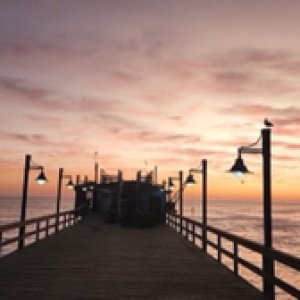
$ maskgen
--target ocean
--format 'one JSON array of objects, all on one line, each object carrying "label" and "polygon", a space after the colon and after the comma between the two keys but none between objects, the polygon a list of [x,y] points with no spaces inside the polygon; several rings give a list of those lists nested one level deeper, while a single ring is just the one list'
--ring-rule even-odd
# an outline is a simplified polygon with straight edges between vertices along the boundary
[{"label": "ocean", "polygon": [[[210,200],[208,203],[208,224],[229,232],[257,242],[262,243],[263,237],[262,203],[253,201],[230,201]],[[300,258],[300,202],[282,202],[274,202],[272,206],[273,240],[274,248]],[[27,218],[31,218],[54,213],[56,202],[55,197],[28,197]],[[7,224],[13,222],[18,221],[20,217],[20,197],[0,197],[0,224]],[[276,264],[275,267],[276,273],[281,278],[300,288],[300,273]],[[184,200],[184,215],[192,218],[201,221],[201,206],[200,201]],[[240,272],[250,283],[260,289],[262,288],[261,281],[255,274],[241,267]],[[261,265],[261,260],[259,256],[249,252],[244,249],[240,250],[241,255],[257,265]],[[66,197],[62,197],[61,210],[68,210],[74,208],[74,199]],[[294,299],[284,294],[281,290],[276,290],[277,296],[276,298],[281,300]],[[232,265],[231,260],[224,258],[222,260],[224,264],[231,268]],[[212,249],[208,248],[208,253],[216,258],[216,254]],[[222,245],[229,248],[231,245],[224,242]],[[4,254],[15,249],[11,248],[2,254]]]}]

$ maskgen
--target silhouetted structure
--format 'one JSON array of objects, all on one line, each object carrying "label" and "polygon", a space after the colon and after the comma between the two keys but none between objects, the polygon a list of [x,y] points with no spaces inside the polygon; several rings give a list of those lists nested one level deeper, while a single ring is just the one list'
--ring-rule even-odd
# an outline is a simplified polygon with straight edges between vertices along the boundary
[{"label": "silhouetted structure", "polygon": [[84,203],[89,202],[90,207],[96,212],[104,216],[107,221],[112,222],[119,222],[123,225],[134,225],[143,227],[152,226],[165,223],[166,209],[166,193],[160,186],[152,182],[152,174],[150,173],[143,177],[141,176],[141,172],[137,172],[137,180],[123,180],[120,170],[117,176],[108,175],[102,174],[101,183],[89,182],[79,184],[76,188],[76,207],[80,206]]}]

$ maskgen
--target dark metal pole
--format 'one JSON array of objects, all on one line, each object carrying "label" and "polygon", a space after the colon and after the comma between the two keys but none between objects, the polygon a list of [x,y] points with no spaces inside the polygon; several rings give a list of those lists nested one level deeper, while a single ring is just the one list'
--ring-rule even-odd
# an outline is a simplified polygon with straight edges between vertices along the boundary
[{"label": "dark metal pole", "polygon": [[74,205],[74,209],[77,209],[80,205],[79,198],[80,200],[79,193],[80,195],[79,187],[78,187],[80,183],[80,175],[76,175],[76,180],[75,195]]},{"label": "dark metal pole", "polygon": [[141,195],[140,191],[141,187],[141,172],[140,169],[137,173],[136,188],[136,214],[139,210],[140,208],[140,204],[141,198],[140,200]]},{"label": "dark metal pole", "polygon": [[100,184],[105,183],[104,180],[104,171],[101,167],[100,172]]},{"label": "dark metal pole", "polygon": [[179,199],[180,203],[179,201],[180,209],[180,233],[182,233],[183,229],[182,216],[183,218],[183,171],[180,170],[179,173]]},{"label": "dark metal pole", "polygon": [[80,181],[80,175],[76,175],[76,185],[79,185]]},{"label": "dark metal pole", "polygon": [[[22,201],[21,206],[21,214],[20,221],[25,223],[26,217],[27,201],[28,185],[29,174],[31,158],[31,155],[27,154],[26,153],[25,158],[24,172],[23,185]],[[19,230],[19,237],[18,248],[19,250],[23,248],[24,246],[24,239],[25,229],[25,225],[22,225]]]},{"label": "dark metal pole", "polygon": [[154,169],[154,184],[157,184],[158,170],[157,166],[155,166]]},{"label": "dark metal pole", "polygon": [[[271,128],[265,128],[261,130],[262,134],[262,143],[263,165],[263,194],[264,216],[264,246],[267,248],[272,248],[272,224],[271,201]],[[266,275],[274,277],[274,266],[273,259],[263,255],[263,270]],[[268,280],[264,279],[263,283],[264,291],[265,295],[270,299],[274,299],[274,285]]]},{"label": "dark metal pole", "polygon": [[58,181],[57,193],[56,210],[56,224],[55,229],[57,233],[59,229],[59,215],[58,215],[60,211],[61,195],[61,188],[63,176],[63,168],[59,168]]},{"label": "dark metal pole", "polygon": [[98,168],[99,169],[98,163],[96,161],[95,163],[94,170],[94,174],[95,178],[94,176],[95,184],[99,183],[98,182],[98,178],[99,172]]},{"label": "dark metal pole", "polygon": [[202,248],[205,253],[207,250],[207,232],[206,228],[207,222],[207,161],[208,160],[204,159],[202,161],[202,225],[203,223],[202,232]]},{"label": "dark metal pole", "polygon": [[122,197],[123,175],[121,170],[118,170],[118,195],[117,202],[118,200],[117,207],[117,212],[116,216],[118,220],[119,219],[121,218],[121,201]]}]

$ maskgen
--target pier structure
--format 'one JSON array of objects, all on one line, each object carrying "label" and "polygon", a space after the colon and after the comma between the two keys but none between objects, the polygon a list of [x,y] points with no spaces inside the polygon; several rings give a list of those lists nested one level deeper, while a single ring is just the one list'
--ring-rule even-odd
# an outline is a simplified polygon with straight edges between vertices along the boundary
[{"label": "pier structure", "polygon": [[[175,205],[168,205],[168,201],[177,201],[171,197],[166,197],[166,188],[152,181],[151,174],[142,175],[139,171],[135,180],[124,180],[120,170],[115,176],[106,174],[102,172],[100,182],[90,181],[86,178],[82,183],[77,177],[75,188],[75,209],[70,211],[0,226],[0,246],[1,250],[24,239],[24,247],[20,250],[0,258],[0,289],[1,299],[158,299],[275,299],[276,294],[271,297],[248,283],[240,275],[241,267],[246,268],[271,285],[278,287],[297,300],[300,294],[299,287],[282,280],[276,273],[271,276],[265,273],[262,266],[254,265],[240,254],[240,248],[246,249],[290,268],[296,272],[300,272],[300,259],[210,226],[203,222],[190,219],[169,208]],[[24,236],[12,235],[12,231],[17,232],[20,227],[25,227]],[[208,254],[207,248],[214,249],[218,255],[216,260]],[[223,265],[224,257],[232,261],[232,268]],[[232,250],[223,247],[223,241],[232,242]]]},{"label": "pier structure", "polygon": [[128,228],[105,222],[95,213],[89,212],[82,220],[73,226],[37,243],[5,257],[0,260],[0,285],[1,299],[151,299],[249,299],[254,300],[265,299],[260,292],[219,264],[166,226],[157,226],[153,228]]}]

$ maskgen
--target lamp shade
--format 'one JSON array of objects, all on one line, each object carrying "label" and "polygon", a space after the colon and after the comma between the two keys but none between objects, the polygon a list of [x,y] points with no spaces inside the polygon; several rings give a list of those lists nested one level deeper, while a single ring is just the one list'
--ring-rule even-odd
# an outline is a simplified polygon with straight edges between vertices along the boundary
[{"label": "lamp shade", "polygon": [[250,173],[250,172],[247,167],[246,167],[242,158],[240,157],[242,156],[238,156],[238,157],[235,161],[233,165],[228,171],[228,172],[238,174],[243,174]]},{"label": "lamp shade", "polygon": [[66,185],[68,189],[73,189],[74,185],[71,178],[70,178],[67,184]]},{"label": "lamp shade", "polygon": [[173,190],[175,186],[173,181],[171,177],[169,177],[168,181],[168,185],[170,190]]},{"label": "lamp shade", "polygon": [[196,182],[192,174],[189,174],[186,179],[185,184],[188,185],[192,185],[196,183]]},{"label": "lamp shade", "polygon": [[42,185],[46,183],[47,179],[42,169],[40,173],[37,177],[36,180],[36,182],[41,185]]}]

